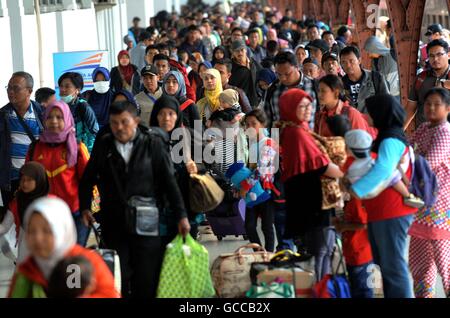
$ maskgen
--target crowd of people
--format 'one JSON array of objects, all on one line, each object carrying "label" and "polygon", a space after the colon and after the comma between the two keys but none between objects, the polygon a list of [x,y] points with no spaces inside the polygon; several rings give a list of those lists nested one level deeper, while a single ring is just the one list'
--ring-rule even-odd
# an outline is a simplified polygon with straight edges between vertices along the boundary
[{"label": "crowd of people", "polygon": [[[430,41],[421,50],[417,79],[409,94],[407,105],[401,105],[398,67],[389,22],[361,47],[352,41],[352,28],[343,25],[334,31],[322,21],[297,20],[289,8],[284,12],[250,3],[236,4],[228,16],[215,7],[173,14],[161,12],[150,20],[150,27],[140,28],[140,18],[135,18],[113,69],[98,67],[92,74],[94,89],[85,91],[82,76],[75,72],[66,72],[58,79],[59,97],[51,88],[38,88],[32,101],[33,77],[24,71],[14,73],[6,88],[10,102],[0,109],[0,186],[3,205],[0,235],[5,234],[15,225],[18,248],[17,266],[9,293],[9,297],[155,297],[166,245],[178,234],[198,237],[198,226],[207,221],[209,211],[193,211],[189,202],[190,174],[212,173],[223,188],[227,200],[238,200],[247,193],[235,189],[226,176],[231,165],[239,161],[252,170],[269,199],[246,210],[245,227],[250,242],[262,244],[256,228],[260,216],[265,249],[271,252],[288,248],[314,256],[316,280],[320,280],[333,269],[331,262],[337,236],[341,237],[353,297],[373,298],[373,286],[368,285],[372,264],[378,264],[382,275],[384,296],[390,298],[434,297],[437,274],[441,275],[446,295],[450,295],[450,127],[447,118],[450,111],[449,48],[442,25],[431,25],[427,31]],[[439,190],[432,205],[412,193],[407,180],[413,178],[415,152],[426,159],[437,178]],[[86,248],[91,225],[99,223],[105,247],[117,251],[120,259],[122,286],[120,293],[114,289],[114,278],[100,257]],[[83,287],[76,292],[62,285],[67,264],[77,264],[83,268]],[[331,157],[322,140],[339,136],[346,143],[346,152],[340,160]],[[324,205],[330,181],[338,181],[345,200]],[[217,159],[212,163],[194,153],[196,147],[213,149]],[[370,70],[361,66],[361,51],[368,52],[373,64]],[[412,121],[417,129],[409,137],[404,132]],[[280,129],[279,140],[272,135],[272,128]],[[408,235],[412,237],[409,246],[409,262],[406,256]],[[174,160],[174,151],[184,160]]]}]

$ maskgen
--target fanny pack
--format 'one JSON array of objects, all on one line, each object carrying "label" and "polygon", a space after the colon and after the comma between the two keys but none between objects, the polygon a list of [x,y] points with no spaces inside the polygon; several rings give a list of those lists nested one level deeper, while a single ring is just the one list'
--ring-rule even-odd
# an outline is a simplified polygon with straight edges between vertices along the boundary
[{"label": "fanny pack", "polygon": [[112,172],[113,178],[121,200],[125,206],[125,226],[127,233],[135,235],[148,236],[159,236],[159,211],[156,200],[153,196],[146,197],[137,195],[131,196],[128,200],[117,175],[117,171],[113,166],[109,156],[108,161]]}]

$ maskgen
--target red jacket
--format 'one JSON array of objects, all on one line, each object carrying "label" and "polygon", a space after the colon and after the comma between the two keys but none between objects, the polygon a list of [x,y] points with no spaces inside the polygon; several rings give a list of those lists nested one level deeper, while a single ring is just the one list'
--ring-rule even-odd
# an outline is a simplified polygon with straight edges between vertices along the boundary
[{"label": "red jacket", "polygon": [[[73,167],[68,168],[66,158],[66,145],[62,144],[55,146],[42,142],[38,142],[35,146],[32,160],[40,163],[45,167],[50,186],[50,193],[64,200],[69,205],[70,209],[73,213],[78,211],[79,209],[78,186],[89,159],[89,154],[86,147],[82,142],[78,146],[78,153],[77,164]],[[30,161],[29,154],[27,154],[26,162]]]},{"label": "red jacket", "polygon": [[[96,284],[96,288],[94,292],[84,297],[86,298],[118,298],[120,297],[119,293],[115,290],[114,279],[109,269],[101,257],[95,251],[86,249],[76,244],[66,255],[65,257],[82,256],[92,263],[94,270]],[[17,271],[31,281],[42,286],[42,287],[47,288],[48,283],[33,258],[31,256],[19,266]],[[15,284],[16,275],[14,275],[8,296],[10,297]]]},{"label": "red jacket", "polygon": [[[359,266],[367,263],[373,260],[369,238],[367,229],[360,229],[362,230],[347,231],[342,234],[343,238],[343,252],[346,264],[353,266]],[[344,217],[345,221],[350,223],[367,224],[367,220],[368,218],[367,213],[362,204],[362,201],[353,197],[349,202],[347,202],[344,208]],[[349,157],[343,167],[343,172],[346,172],[353,162],[355,158]],[[372,157],[376,157],[375,153]]]}]

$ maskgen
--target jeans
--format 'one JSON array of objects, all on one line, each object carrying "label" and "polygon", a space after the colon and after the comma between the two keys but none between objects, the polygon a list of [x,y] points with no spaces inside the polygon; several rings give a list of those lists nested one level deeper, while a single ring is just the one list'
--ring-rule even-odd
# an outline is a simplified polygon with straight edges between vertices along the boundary
[{"label": "jeans", "polygon": [[259,214],[261,216],[262,224],[262,231],[264,235],[265,249],[270,252],[274,252],[274,242],[275,238],[274,231],[274,206],[273,201],[269,200],[258,205],[252,208],[247,208],[246,212],[245,223],[246,233],[249,238],[250,242],[255,243],[261,245],[261,241],[257,232],[257,220]]},{"label": "jeans", "polygon": [[349,280],[351,291],[352,298],[373,298],[373,286],[370,286],[370,279],[372,274],[372,270],[373,262],[370,262],[365,264],[356,266],[347,266],[347,270],[349,275]]},{"label": "jeans", "polygon": [[331,273],[331,257],[333,253],[336,239],[335,229],[332,227],[318,227],[313,230],[308,232],[305,237],[305,240],[307,251],[314,256],[315,262],[315,266],[316,278],[318,282],[326,275]]},{"label": "jeans", "polygon": [[406,256],[407,248],[407,236],[408,230],[413,220],[413,215],[406,216],[374,222],[369,222],[368,229],[369,239],[375,263],[380,266],[383,282],[384,298],[413,298],[413,294],[412,281],[410,277],[408,264]]},{"label": "jeans", "polygon": [[286,215],[286,211],[284,207],[282,208],[275,208],[274,217],[274,219],[275,231],[278,244],[276,248],[277,251],[288,249],[294,251],[294,247],[295,247],[294,243],[292,239],[287,239],[283,238],[285,231]]},{"label": "jeans", "polygon": [[82,214],[78,211],[74,213],[73,212],[73,216],[76,228],[77,234],[77,244],[82,245],[80,246],[85,247],[89,236],[90,230],[90,228],[86,226],[83,222]]}]

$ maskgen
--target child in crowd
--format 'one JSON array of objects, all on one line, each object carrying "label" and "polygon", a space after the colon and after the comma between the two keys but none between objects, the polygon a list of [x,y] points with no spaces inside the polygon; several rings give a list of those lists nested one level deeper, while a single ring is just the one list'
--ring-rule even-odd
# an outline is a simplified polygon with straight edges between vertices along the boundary
[{"label": "child in crowd", "polygon": [[49,183],[45,169],[40,163],[31,161],[26,163],[20,170],[20,180],[19,187],[14,198],[10,203],[8,211],[0,225],[0,236],[6,234],[15,223],[16,237],[16,246],[18,246],[18,256],[16,262],[18,264],[22,262],[26,254],[26,248],[24,242],[23,222],[25,211],[32,202],[38,198],[45,196],[49,193]]},{"label": "child in crowd", "polygon": [[[82,298],[94,292],[96,288],[96,284],[93,266],[89,260],[82,256],[73,256],[71,257],[65,258],[60,261],[53,270],[49,278],[47,294],[48,298],[61,298],[65,299],[70,298]],[[71,282],[74,285],[70,285]]]},{"label": "child in crowd", "polygon": [[[350,157],[351,155],[355,160],[349,168],[346,176],[350,183],[353,184],[367,173],[372,167],[375,162],[371,155],[371,149],[373,140],[369,133],[363,130],[352,130],[345,135],[345,139]],[[386,180],[380,187],[363,199],[370,199],[375,197],[388,186],[391,186],[403,196],[405,204],[409,206],[419,208],[423,207],[424,202],[419,198],[410,193],[407,187],[402,180],[400,170],[395,170],[390,179]]]},{"label": "child in crowd", "polygon": [[[219,95],[220,107],[217,111],[213,112],[206,124],[207,128],[215,128],[220,130],[222,136],[214,136],[215,140],[215,145],[216,155],[222,156],[218,169],[224,174],[235,161],[247,162],[248,150],[246,137],[241,128],[241,120],[245,114],[241,111],[241,107],[239,104],[239,95],[237,91],[233,89],[226,89]],[[232,134],[231,136],[227,136],[227,132]]]}]

